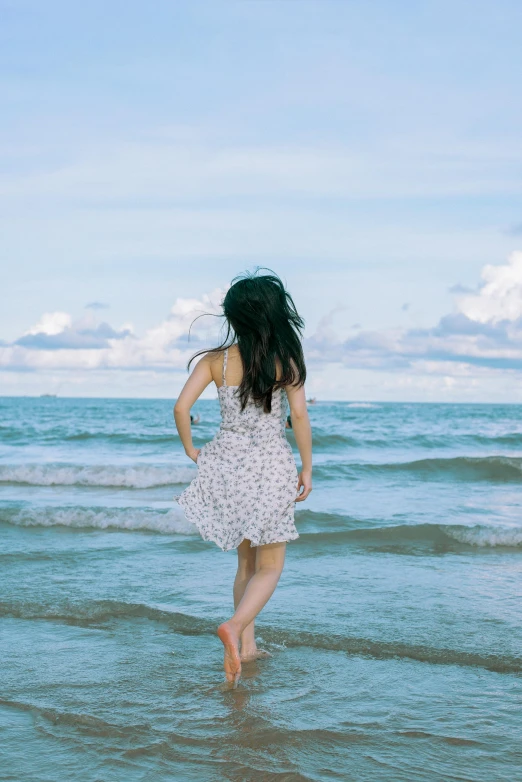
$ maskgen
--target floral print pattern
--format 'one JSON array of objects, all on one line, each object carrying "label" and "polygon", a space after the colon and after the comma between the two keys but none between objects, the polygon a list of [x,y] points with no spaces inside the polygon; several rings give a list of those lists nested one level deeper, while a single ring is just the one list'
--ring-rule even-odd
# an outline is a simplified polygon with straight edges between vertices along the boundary
[{"label": "floral print pattern", "polygon": [[243,412],[237,394],[238,386],[227,386],[225,380],[227,354],[225,350],[223,366],[223,384],[218,390],[222,421],[216,436],[201,449],[197,459],[197,475],[187,488],[174,498],[184,510],[186,516],[198,529],[203,539],[213,541],[224,551],[235,548],[245,539],[249,539],[252,546],[288,541],[299,537],[294,521],[294,505],[297,493],[298,474],[292,450],[286,438],[285,426],[289,401],[283,388],[273,392],[271,413],[266,413],[250,400]]}]

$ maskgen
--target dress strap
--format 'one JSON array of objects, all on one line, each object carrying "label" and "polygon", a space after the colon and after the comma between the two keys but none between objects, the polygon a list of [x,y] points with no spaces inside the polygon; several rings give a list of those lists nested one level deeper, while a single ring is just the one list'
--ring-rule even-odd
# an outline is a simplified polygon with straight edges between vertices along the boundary
[{"label": "dress strap", "polygon": [[222,385],[226,387],[226,371],[227,365],[228,351],[228,347],[224,352],[223,362],[222,381]]}]

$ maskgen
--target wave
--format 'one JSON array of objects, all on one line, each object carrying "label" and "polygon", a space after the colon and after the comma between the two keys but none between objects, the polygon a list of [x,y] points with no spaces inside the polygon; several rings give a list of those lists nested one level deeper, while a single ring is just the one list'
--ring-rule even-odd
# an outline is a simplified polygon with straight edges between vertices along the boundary
[{"label": "wave", "polygon": [[[377,659],[405,659],[439,665],[451,665],[479,667],[501,673],[522,673],[522,656],[501,655],[416,644],[396,640],[388,641],[359,637],[301,631],[291,629],[282,631],[259,625],[259,631],[264,643],[280,648],[294,648],[303,647],[338,652]],[[0,601],[0,617],[37,621],[48,621],[80,626],[99,626],[116,621],[132,621],[145,619],[165,625],[171,630],[182,635],[215,635],[217,621],[202,618],[180,612],[172,612],[141,603],[131,603],[115,600],[83,601],[48,604],[21,600],[17,601]]]},{"label": "wave", "polygon": [[106,441],[110,443],[121,444],[148,444],[146,443],[158,444],[163,442],[172,443],[176,442],[180,443],[179,437],[174,433],[167,433],[165,432],[156,434],[146,433],[138,433],[134,434],[122,432],[115,433],[83,431],[61,435],[51,435],[51,439],[56,439],[70,442],[94,440],[99,441]]},{"label": "wave", "polygon": [[291,544],[299,546],[322,547],[340,543],[389,548],[408,551],[413,547],[420,545],[440,548],[444,550],[454,548],[459,545],[477,548],[494,548],[498,547],[517,548],[522,547],[522,527],[499,527],[491,525],[477,525],[471,526],[457,525],[420,524],[418,525],[401,525],[378,527],[366,527],[314,533],[303,533]]},{"label": "wave", "polygon": [[[48,428],[27,426],[22,428],[14,426],[0,426],[0,442],[6,443],[10,445],[27,445],[42,444],[47,446],[55,444],[61,445],[65,443],[85,445],[92,447],[98,445],[103,446],[150,445],[160,448],[167,446],[181,447],[181,442],[177,433],[170,430],[168,426],[158,428],[159,432],[143,431],[100,431],[85,429],[71,429],[71,427],[52,427]],[[212,436],[216,427],[210,426],[200,426],[194,433],[194,444],[199,447]]]},{"label": "wave", "polygon": [[479,457],[460,456],[462,457],[423,459],[405,463],[380,465],[386,471],[408,472],[425,478],[427,477],[469,481],[518,482],[522,481],[522,457],[511,457],[499,455]]},{"label": "wave", "polygon": [[[322,553],[324,548],[330,548],[335,544],[355,545],[369,547],[383,547],[397,551],[409,551],[418,546],[427,546],[445,551],[465,546],[476,548],[522,548],[522,527],[504,527],[489,525],[476,525],[472,526],[427,524],[384,526],[359,526],[364,522],[334,514],[314,513],[310,511],[296,511],[296,521],[300,537],[291,543],[309,550],[311,554]],[[0,522],[23,527],[46,527],[63,526],[78,529],[99,529],[133,531],[148,531],[171,535],[194,536],[199,541],[199,534],[195,526],[187,520],[181,508],[175,507],[164,511],[150,508],[102,508],[46,506],[31,506],[22,508],[1,508],[0,513]],[[300,531],[302,524],[322,526],[321,531]]]},{"label": "wave", "polygon": [[331,448],[335,449],[344,447],[349,448],[355,448],[360,446],[360,441],[353,437],[335,433],[324,433],[314,431],[312,432],[313,440],[313,449],[327,449]]},{"label": "wave", "polygon": [[[15,526],[34,527],[66,526],[76,528],[116,529],[129,530],[148,530],[168,534],[199,535],[196,527],[187,520],[181,508],[176,505],[166,511],[152,508],[119,507],[115,508],[71,506],[21,506],[0,507],[0,523],[7,523]],[[346,529],[347,525],[360,527],[365,522],[343,515],[307,510],[296,510],[296,521],[298,526],[327,527],[331,530]],[[319,539],[324,532],[314,536]]]},{"label": "wave", "polygon": [[196,528],[185,517],[181,508],[172,508],[166,511],[150,509],[126,508],[46,507],[2,508],[0,512],[0,522],[22,527],[49,527],[62,526],[79,529],[112,529],[132,531],[148,531],[166,534],[191,535],[197,534]]},{"label": "wave", "polygon": [[300,537],[291,544],[313,547],[335,543],[363,543],[380,545],[422,543],[434,546],[440,545],[446,547],[460,545],[482,548],[506,547],[515,548],[522,546],[522,526],[508,526],[481,524],[474,525],[425,523],[417,524],[390,524],[385,518],[360,518],[339,514],[304,509],[296,511],[295,518]]},{"label": "wave", "polygon": [[0,433],[2,441],[14,444],[31,444],[35,442],[49,444],[54,443],[95,441],[101,443],[118,444],[142,444],[181,443],[176,433],[164,432],[156,434],[150,433],[103,432],[89,431],[82,431],[70,432],[62,430],[48,430],[26,429],[22,431],[13,427],[5,428]]},{"label": "wave", "polygon": [[106,623],[116,619],[125,620],[146,619],[168,625],[172,629],[181,634],[190,635],[215,633],[215,624],[208,620],[177,612],[172,612],[139,603],[131,603],[115,600],[81,601],[65,601],[58,604],[29,601],[0,601],[0,616],[18,619],[57,621],[72,625],[87,626]]},{"label": "wave", "polygon": [[461,525],[456,525],[449,527],[441,527],[443,532],[455,540],[461,543],[473,546],[484,547],[522,547],[522,528],[500,528],[489,526],[476,525],[472,527],[468,527]]},{"label": "wave", "polygon": [[402,439],[401,443],[408,445],[415,445],[430,448],[442,448],[473,445],[490,447],[499,446],[522,446],[522,432],[511,432],[503,434],[491,435],[475,433],[465,433],[459,434],[455,433],[435,435],[436,434],[418,434]]},{"label": "wave", "polygon": [[137,725],[120,725],[108,722],[98,717],[89,714],[73,712],[44,707],[33,703],[0,698],[0,706],[16,709],[29,712],[33,715],[55,724],[59,723],[62,726],[70,726],[88,732],[90,736],[97,735],[104,738],[108,737],[117,738],[131,736],[135,739],[139,733],[149,730],[149,724]]},{"label": "wave", "polygon": [[338,477],[338,473],[353,480],[365,475],[386,477],[395,474],[409,475],[423,480],[438,480],[472,482],[483,481],[501,483],[520,483],[522,479],[522,457],[495,455],[482,457],[463,456],[444,458],[429,458],[406,462],[364,463],[324,464],[315,468],[315,475],[326,480]]},{"label": "wave", "polygon": [[353,434],[349,435],[337,432],[325,431],[316,426],[313,431],[313,445],[315,449],[325,450],[332,449],[337,451],[343,448],[364,449],[401,449],[416,448],[431,451],[438,449],[479,447],[484,448],[510,447],[515,448],[522,446],[522,433],[510,433],[503,435],[490,436],[477,434],[418,434],[407,436],[400,434],[385,434],[378,436],[362,433]]},{"label": "wave", "polygon": [[[184,774],[184,769],[194,769],[199,761],[202,768],[209,769],[207,774],[198,775],[199,779],[265,780],[265,782],[313,782],[312,778],[295,771],[287,772],[288,761],[281,766],[286,770],[263,770],[259,761],[259,745],[271,748],[308,745],[310,741],[319,742],[323,748],[346,747],[346,742],[367,742],[370,736],[356,724],[343,723],[338,730],[328,728],[308,727],[290,728],[266,719],[258,712],[256,716],[257,734],[252,740],[241,740],[243,750],[247,745],[256,752],[241,752],[240,778],[236,772],[239,764],[232,763],[224,765],[221,757],[222,735],[216,730],[196,731],[183,729],[173,730],[171,725],[162,725],[157,722],[133,723],[126,720],[128,713],[112,714],[114,721],[109,722],[92,714],[55,708],[42,705],[41,700],[23,701],[0,698],[0,707],[30,713],[37,729],[44,725],[45,734],[63,739],[65,735],[77,744],[78,734],[102,740],[105,749],[109,738],[112,757],[116,753],[133,766],[139,765],[139,758],[160,758],[160,768],[169,762],[178,773],[168,775],[170,779],[195,779],[193,773]],[[416,731],[413,735],[467,745],[480,743]],[[125,772],[119,777],[126,779],[134,777]],[[153,773],[145,775],[148,779],[159,778]],[[209,763],[215,767],[217,775],[211,772]],[[253,766],[248,763],[249,756],[254,758]],[[222,690],[229,690],[224,684]],[[119,767],[126,768],[123,762]],[[208,760],[215,756],[214,762]]]},{"label": "wave", "polygon": [[[356,413],[343,417],[342,412],[334,423],[324,427],[318,422],[313,428],[313,447],[320,450],[365,449],[405,449],[414,447],[429,450],[453,448],[500,448],[505,447],[522,448],[522,432],[507,432],[503,434],[492,434],[451,431],[445,433],[425,432],[407,435],[403,432],[384,427],[379,431],[373,427],[365,432],[358,426],[355,430],[345,431],[346,421],[356,420]],[[40,444],[48,446],[55,444],[77,443],[91,446],[152,446],[162,451],[167,447],[181,448],[178,433],[159,428],[159,432],[143,431],[118,431],[72,430],[65,427],[46,428],[7,426],[0,425],[0,441],[13,445],[29,445]],[[212,437],[217,426],[210,423],[209,427],[197,427],[194,443],[198,448]],[[374,405],[356,404],[349,407],[378,407]]]},{"label": "wave", "polygon": [[58,486],[56,485],[126,488],[135,488],[140,489],[189,483],[195,476],[195,469],[190,467],[162,467],[146,464],[130,466],[116,466],[98,465],[86,466],[49,464],[0,465],[0,484],[19,484],[45,486]]},{"label": "wave", "polygon": [[[143,489],[189,483],[195,476],[195,468],[182,466],[172,467],[137,464],[131,466],[95,465],[84,466],[68,464],[51,463],[44,464],[0,465],[0,484],[18,484],[40,486],[72,486]],[[316,467],[316,475],[325,480],[336,479],[340,471],[345,477],[353,479],[366,474],[378,476],[393,473],[410,474],[426,480],[444,480],[515,482],[522,480],[522,458],[496,456],[492,457],[463,457],[426,459],[401,463],[357,463],[330,465],[326,464]],[[331,443],[337,436],[331,435]]]}]

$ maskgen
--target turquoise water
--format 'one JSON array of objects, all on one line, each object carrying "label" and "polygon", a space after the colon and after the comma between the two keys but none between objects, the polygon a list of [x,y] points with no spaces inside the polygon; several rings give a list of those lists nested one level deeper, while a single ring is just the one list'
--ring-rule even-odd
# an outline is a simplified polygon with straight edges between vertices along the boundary
[{"label": "turquoise water", "polygon": [[[277,592],[258,618],[257,640],[274,655],[270,659],[245,666],[240,686],[235,692],[223,684],[221,649],[214,628],[231,613],[236,556],[200,539],[171,498],[195,475],[196,467],[184,456],[174,429],[171,402],[163,400],[124,400],[1,398],[0,403],[0,652],[2,661],[0,779],[51,782],[64,779],[93,781],[233,780],[350,780],[374,782],[461,780],[514,780],[521,764],[522,628],[520,601],[522,589],[522,406],[320,403],[310,408],[314,437],[314,491],[307,502],[295,507],[299,539],[288,545],[286,565]],[[220,417],[216,400],[196,404],[202,420],[194,430],[196,447],[213,437]]]}]

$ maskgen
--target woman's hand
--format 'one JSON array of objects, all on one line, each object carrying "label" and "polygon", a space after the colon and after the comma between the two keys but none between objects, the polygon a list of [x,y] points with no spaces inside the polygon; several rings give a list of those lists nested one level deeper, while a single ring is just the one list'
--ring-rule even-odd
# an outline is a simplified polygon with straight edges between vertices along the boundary
[{"label": "woman's hand", "polygon": [[[297,488],[297,493],[296,502],[303,501],[308,497],[312,490],[312,474],[311,470],[302,470],[299,474],[299,478]],[[301,488],[303,490],[300,492]]]},{"label": "woman's hand", "polygon": [[193,448],[189,451],[186,451],[187,456],[195,462],[197,463],[197,459],[201,450],[200,448]]}]

